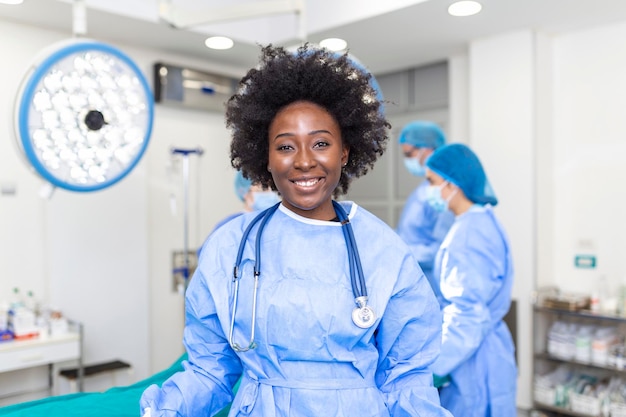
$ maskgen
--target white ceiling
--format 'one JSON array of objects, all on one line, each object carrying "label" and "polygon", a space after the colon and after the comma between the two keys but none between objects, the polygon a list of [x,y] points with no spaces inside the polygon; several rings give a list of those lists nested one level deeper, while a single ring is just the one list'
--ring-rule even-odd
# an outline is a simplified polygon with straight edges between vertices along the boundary
[{"label": "white ceiling", "polygon": [[[187,29],[175,28],[159,18],[158,0],[84,0],[87,7],[87,37],[99,40],[147,47],[221,62],[225,64],[247,68],[255,65],[259,54],[258,44],[270,43],[290,46],[298,42],[298,31],[306,32],[306,41],[317,42],[326,37],[340,37],[348,40],[350,52],[375,73],[381,74],[443,60],[449,56],[464,51],[469,41],[504,32],[530,28],[552,34],[626,20],[626,0],[481,0],[484,10],[476,16],[461,18],[449,16],[446,11],[451,0],[300,0],[304,3],[303,27],[295,13],[290,13],[196,26]],[[25,0],[21,6],[0,5],[0,20],[12,21],[67,32],[69,38],[73,33],[72,0]],[[230,6],[258,6],[271,0],[170,0],[177,10],[204,12]],[[235,47],[226,51],[210,51],[202,44],[208,34],[232,36],[236,41]]]}]

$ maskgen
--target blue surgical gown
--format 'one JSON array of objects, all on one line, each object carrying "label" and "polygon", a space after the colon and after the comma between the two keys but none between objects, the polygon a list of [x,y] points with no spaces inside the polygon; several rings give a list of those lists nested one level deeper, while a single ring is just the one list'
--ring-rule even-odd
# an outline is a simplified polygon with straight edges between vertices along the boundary
[{"label": "blue surgical gown", "polygon": [[516,417],[516,390],[517,372],[513,340],[509,330],[503,319],[510,307],[513,278],[512,260],[508,240],[501,225],[496,218],[490,206],[473,206],[469,211],[457,217],[436,256],[435,273],[440,279],[441,294],[444,298],[443,309],[443,327],[441,355],[432,366],[433,373],[441,376],[450,375],[451,383],[440,390],[441,402],[456,417]]},{"label": "blue surgical gown", "polygon": [[399,235],[408,245],[413,255],[431,284],[434,292],[440,298],[438,283],[433,274],[433,268],[435,257],[440,245],[454,221],[454,214],[448,210],[439,213],[426,202],[426,189],[429,185],[427,181],[423,181],[412,193],[408,198],[401,214],[396,230]]},{"label": "blue surgical gown", "polygon": [[[351,314],[355,304],[351,283],[346,245],[340,223],[308,219],[297,215],[281,205],[264,228],[261,241],[261,271],[258,290],[255,333],[256,349],[238,353],[231,349],[228,340],[233,294],[233,267],[243,230],[258,213],[249,213],[232,220],[213,232],[202,250],[200,261],[186,293],[186,323],[183,340],[189,356],[183,371],[171,377],[161,387],[151,386],[142,395],[140,408],[151,407],[153,416],[211,416],[233,400],[232,388],[241,375],[241,383],[228,416],[301,417],[324,417],[451,416],[441,405],[429,368],[439,353],[441,338],[441,311],[425,277],[404,243],[385,223],[354,203],[342,202],[350,218],[363,267],[370,305],[379,317],[370,329],[361,329],[352,323]],[[234,335],[235,343],[247,347],[251,332],[255,228],[248,239],[244,252]]]}]

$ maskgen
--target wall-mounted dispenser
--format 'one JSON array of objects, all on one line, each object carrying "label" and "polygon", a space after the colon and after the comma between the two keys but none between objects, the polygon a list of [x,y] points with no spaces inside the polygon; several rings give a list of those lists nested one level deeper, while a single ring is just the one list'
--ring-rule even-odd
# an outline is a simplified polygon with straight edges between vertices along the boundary
[{"label": "wall-mounted dispenser", "polygon": [[225,76],[163,63],[154,63],[154,94],[155,102],[168,105],[223,112],[225,108],[226,101],[235,93],[239,80],[231,77]]}]

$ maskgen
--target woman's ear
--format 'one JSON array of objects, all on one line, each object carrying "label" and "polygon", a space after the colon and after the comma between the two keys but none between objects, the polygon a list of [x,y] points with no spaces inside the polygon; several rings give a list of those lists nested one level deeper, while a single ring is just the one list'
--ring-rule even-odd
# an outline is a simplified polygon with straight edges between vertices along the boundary
[{"label": "woman's ear", "polygon": [[344,145],[342,149],[341,163],[342,167],[345,167],[347,164],[349,159],[349,155],[350,149],[347,145]]}]

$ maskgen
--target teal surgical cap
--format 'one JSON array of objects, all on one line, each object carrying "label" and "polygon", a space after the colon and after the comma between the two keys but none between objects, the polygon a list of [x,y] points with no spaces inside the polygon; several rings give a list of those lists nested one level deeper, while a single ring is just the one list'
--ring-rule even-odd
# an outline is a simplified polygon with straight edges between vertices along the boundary
[{"label": "teal surgical cap", "polygon": [[498,203],[497,199],[486,176],[485,172],[480,161],[474,152],[468,146],[461,144],[451,144],[438,148],[426,161],[426,166],[445,180],[454,184],[460,188],[468,199],[477,204],[490,204],[494,206]]},{"label": "teal surgical cap", "polygon": [[414,121],[404,126],[400,134],[399,139],[399,144],[408,144],[417,147],[425,147],[435,149],[439,148],[445,144],[445,135],[439,126],[433,122],[425,121]]},{"label": "teal surgical cap", "polygon": [[238,197],[243,201],[246,194],[249,190],[251,186],[252,182],[248,179],[244,178],[241,171],[237,171],[235,178],[234,187],[235,187],[235,191]]}]

